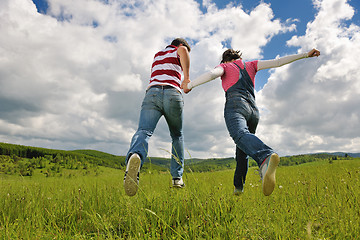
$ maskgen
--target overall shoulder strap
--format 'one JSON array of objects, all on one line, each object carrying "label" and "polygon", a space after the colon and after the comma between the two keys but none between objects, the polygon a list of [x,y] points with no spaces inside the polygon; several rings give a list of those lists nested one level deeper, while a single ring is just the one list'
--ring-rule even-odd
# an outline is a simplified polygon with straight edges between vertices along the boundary
[{"label": "overall shoulder strap", "polygon": [[[241,70],[243,70],[243,69],[241,69],[239,65],[234,62],[233,63]],[[246,65],[247,64],[243,63],[244,66],[244,70],[247,70],[246,69]]]}]

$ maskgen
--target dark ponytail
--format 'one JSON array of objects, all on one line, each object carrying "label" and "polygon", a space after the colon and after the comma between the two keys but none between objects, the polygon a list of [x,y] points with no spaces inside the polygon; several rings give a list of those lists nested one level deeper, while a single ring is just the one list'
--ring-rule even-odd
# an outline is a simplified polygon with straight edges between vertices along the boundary
[{"label": "dark ponytail", "polygon": [[223,54],[222,56],[222,60],[221,63],[229,62],[233,60],[240,59],[242,54],[242,53],[239,52],[241,51],[231,49],[227,49]]}]

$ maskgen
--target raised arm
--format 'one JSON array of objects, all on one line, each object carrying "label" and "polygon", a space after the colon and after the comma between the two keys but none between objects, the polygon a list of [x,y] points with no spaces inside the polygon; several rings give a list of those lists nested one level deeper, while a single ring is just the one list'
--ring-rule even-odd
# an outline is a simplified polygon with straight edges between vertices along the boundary
[{"label": "raised arm", "polygon": [[287,56],[276,59],[270,60],[259,60],[257,65],[257,69],[258,71],[264,69],[279,67],[284,65],[295,61],[301,59],[309,57],[312,57],[319,56],[321,52],[316,49],[313,49],[308,52],[309,53],[304,53],[292,55]]},{"label": "raised arm", "polygon": [[191,91],[191,89],[195,87],[210,81],[215,79],[218,77],[222,76],[224,72],[224,69],[221,67],[216,67],[210,71],[203,74],[194,80],[190,82],[186,85],[185,84],[183,89],[185,93],[187,93]]}]

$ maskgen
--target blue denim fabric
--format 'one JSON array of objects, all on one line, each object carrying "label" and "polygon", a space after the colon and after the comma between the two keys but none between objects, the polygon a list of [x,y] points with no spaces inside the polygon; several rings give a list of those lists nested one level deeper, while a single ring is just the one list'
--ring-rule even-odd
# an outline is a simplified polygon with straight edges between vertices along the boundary
[{"label": "blue denim fabric", "polygon": [[226,100],[224,112],[224,115],[227,128],[236,145],[236,160],[237,164],[234,176],[234,186],[238,188],[242,187],[245,182],[246,176],[248,169],[248,156],[251,156],[257,163],[259,167],[265,159],[274,152],[271,148],[263,143],[259,138],[254,135],[259,121],[259,112],[256,106],[253,91],[255,90],[249,88],[251,81],[246,69],[242,69],[237,65],[240,71],[239,80],[231,87],[226,91]]},{"label": "blue denim fabric", "polygon": [[182,124],[183,124],[183,107],[184,103],[182,94],[174,88],[162,88],[151,87],[147,91],[142,104],[139,123],[137,132],[133,136],[128,153],[127,152],[126,164],[132,153],[138,153],[141,159],[141,166],[142,166],[147,156],[148,150],[148,142],[153,133],[160,118],[164,116],[168,125],[172,142],[172,154],[170,166],[170,172],[173,178],[181,178],[183,174],[184,160],[184,144]]}]

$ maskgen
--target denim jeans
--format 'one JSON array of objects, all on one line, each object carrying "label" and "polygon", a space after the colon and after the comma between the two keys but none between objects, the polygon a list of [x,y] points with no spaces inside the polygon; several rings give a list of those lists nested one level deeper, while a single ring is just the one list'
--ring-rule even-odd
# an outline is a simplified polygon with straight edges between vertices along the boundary
[{"label": "denim jeans", "polygon": [[235,92],[227,94],[225,107],[224,111],[224,115],[227,128],[236,145],[236,157],[237,165],[234,177],[234,183],[235,187],[241,187],[245,181],[248,168],[248,156],[251,156],[257,163],[259,168],[265,158],[275,152],[270,147],[266,145],[257,137],[254,134],[259,121],[259,112],[254,103],[248,101],[241,93],[233,93]]},{"label": "denim jeans", "polygon": [[172,142],[172,155],[170,165],[170,172],[173,178],[181,178],[183,174],[184,158],[184,144],[182,124],[183,122],[183,107],[184,103],[182,94],[174,88],[170,87],[165,88],[159,87],[161,88],[152,87],[148,89],[142,103],[139,123],[137,132],[133,136],[130,147],[126,157],[126,163],[132,153],[138,153],[141,159],[141,166],[142,166],[147,156],[148,150],[148,142],[153,133],[160,118],[164,116],[168,125]]}]

